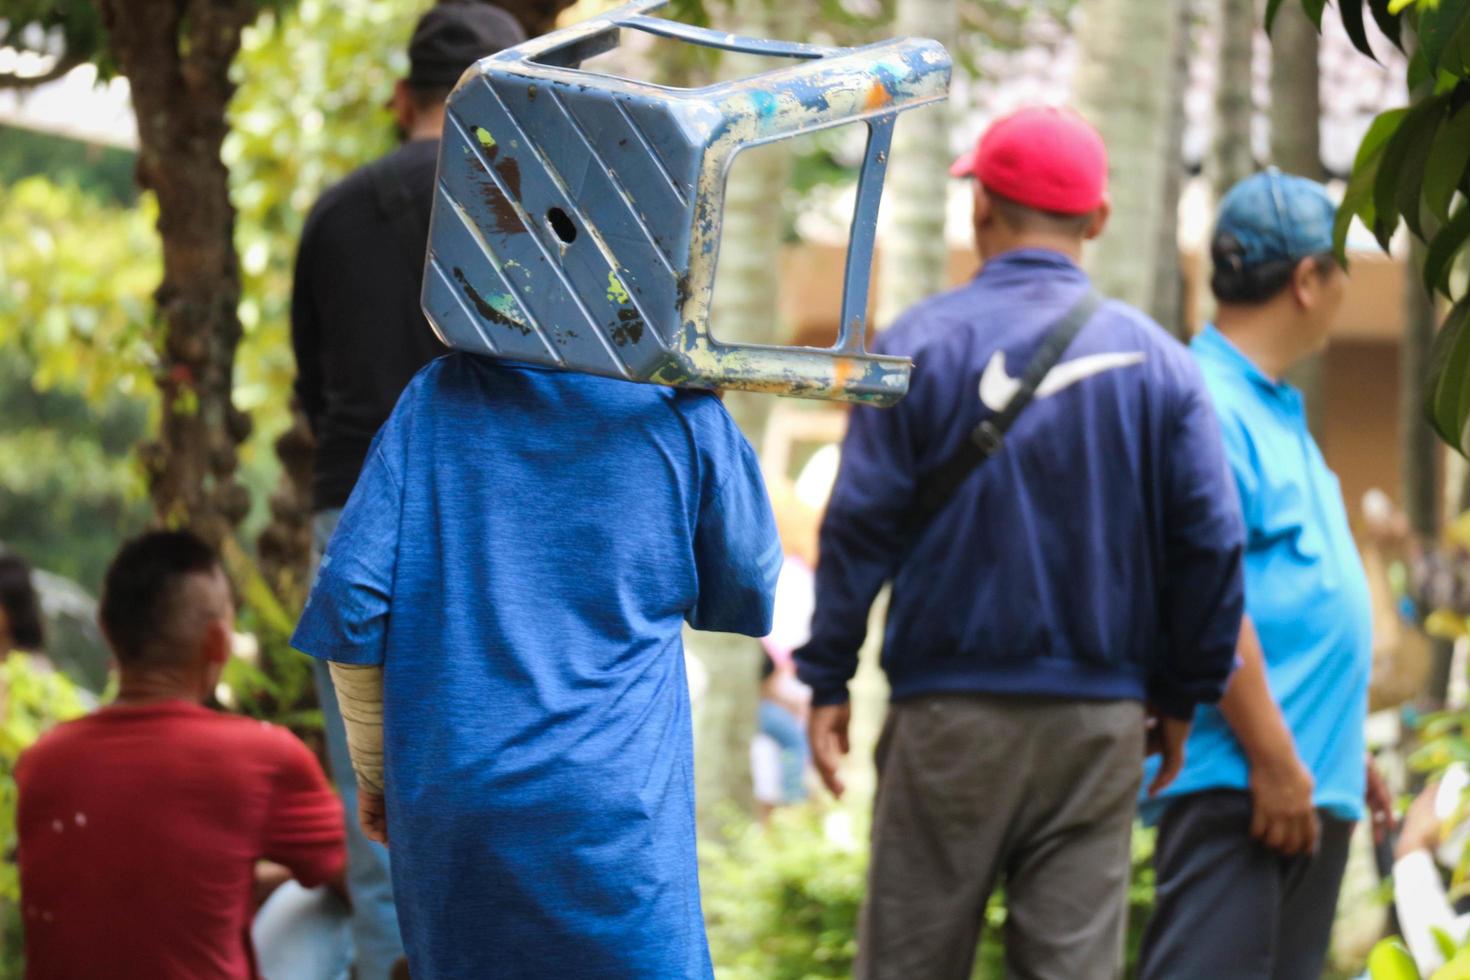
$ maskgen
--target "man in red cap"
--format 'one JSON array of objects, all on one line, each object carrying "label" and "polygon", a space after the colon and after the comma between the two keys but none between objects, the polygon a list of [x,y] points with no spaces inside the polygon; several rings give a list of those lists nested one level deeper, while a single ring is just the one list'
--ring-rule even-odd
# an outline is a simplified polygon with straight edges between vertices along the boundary
[{"label": "man in red cap", "polygon": [[1200,372],[1184,347],[1136,309],[1097,298],[1079,264],[1084,242],[1100,235],[1108,218],[1106,150],[1096,131],[1070,111],[1030,108],[996,122],[951,172],[974,180],[974,230],[984,268],[971,282],[915,306],[878,339],[877,348],[916,360],[911,393],[894,409],[855,408],[822,531],[812,638],[796,655],[800,676],[814,691],[810,738],[817,767],[834,795],[842,792],[839,764],[847,748],[848,694],[872,601],[885,582],[893,583],[882,656],[893,698],[879,748],[869,892],[861,918],[857,975],[868,980],[969,978],[988,895],[1001,882],[1007,891],[1006,952],[1010,975],[1071,980],[1117,976],[1121,970],[1130,834],[1148,725],[1165,759],[1150,788],[1155,793],[1174,778],[1196,704],[1217,701],[1229,674],[1241,618],[1243,523]]}]

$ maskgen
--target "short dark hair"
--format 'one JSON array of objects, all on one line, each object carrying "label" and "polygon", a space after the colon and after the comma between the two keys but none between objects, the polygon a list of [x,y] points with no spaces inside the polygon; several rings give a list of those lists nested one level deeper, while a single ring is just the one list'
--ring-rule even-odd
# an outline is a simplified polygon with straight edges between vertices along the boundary
[{"label": "short dark hair", "polygon": [[445,104],[452,91],[452,87],[435,85],[420,85],[409,81],[406,85],[407,96],[417,112],[428,112]]},{"label": "short dark hair", "polygon": [[[39,596],[32,579],[32,571],[28,563],[18,556],[11,554],[0,554],[0,607],[4,610],[12,644],[18,650],[40,652],[44,647],[45,631]],[[0,649],[0,657],[11,651]]]},{"label": "short dark hair", "polygon": [[104,582],[99,613],[100,622],[119,663],[176,662],[179,651],[166,649],[167,641],[183,609],[180,601],[182,581],[194,574],[207,574],[221,568],[216,553],[197,536],[187,531],[154,531],[127,542],[110,564]]},{"label": "short dark hair", "polygon": [[1335,255],[1329,251],[1293,259],[1279,259],[1247,265],[1242,260],[1242,247],[1232,234],[1217,235],[1211,246],[1213,269],[1211,277],[1211,290],[1218,301],[1235,305],[1260,305],[1272,299],[1288,286],[1295,270],[1303,258],[1312,258],[1320,275],[1325,276],[1337,263]]},{"label": "short dark hair", "polygon": [[1080,214],[1069,214],[1037,209],[995,193],[986,188],[986,192],[996,212],[1011,229],[1020,232],[1042,232],[1077,237],[1085,235],[1093,219],[1094,210]]}]

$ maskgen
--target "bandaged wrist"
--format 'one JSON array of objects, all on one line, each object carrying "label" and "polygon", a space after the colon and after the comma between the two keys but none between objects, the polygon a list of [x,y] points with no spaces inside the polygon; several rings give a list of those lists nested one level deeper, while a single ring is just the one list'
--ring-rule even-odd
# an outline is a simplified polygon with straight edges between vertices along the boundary
[{"label": "bandaged wrist", "polygon": [[333,662],[329,666],[346,732],[349,754],[360,786],[372,793],[381,794],[383,790],[383,671],[381,666],[350,665]]}]

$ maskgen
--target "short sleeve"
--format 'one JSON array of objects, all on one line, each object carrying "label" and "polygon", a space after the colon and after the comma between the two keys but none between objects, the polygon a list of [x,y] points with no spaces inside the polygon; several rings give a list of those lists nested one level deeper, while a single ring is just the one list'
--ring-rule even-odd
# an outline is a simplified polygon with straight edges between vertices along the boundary
[{"label": "short sleeve", "polygon": [[783,555],[764,481],[753,451],[726,415],[729,436],[704,447],[713,489],[702,496],[693,540],[699,589],[695,606],[687,620],[695,629],[738,633],[759,637],[770,633],[776,581],[780,571]]},{"label": "short sleeve", "polygon": [[402,493],[400,484],[389,465],[381,436],[370,454],[323,557],[317,577],[292,640],[293,647],[320,659],[360,665],[382,665],[384,658],[392,592],[397,559]]},{"label": "short sleeve", "polygon": [[313,887],[330,879],[341,871],[345,862],[345,828],[341,802],[332,791],[316,758],[295,736],[284,730],[277,729],[272,732],[279,740],[278,760],[273,773],[270,804],[263,834],[262,857],[286,866],[303,886]]}]

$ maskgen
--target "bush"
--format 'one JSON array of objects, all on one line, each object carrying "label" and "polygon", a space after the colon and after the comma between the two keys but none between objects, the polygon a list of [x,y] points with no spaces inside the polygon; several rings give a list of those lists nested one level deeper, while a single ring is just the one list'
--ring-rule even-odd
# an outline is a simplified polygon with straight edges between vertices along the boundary
[{"label": "bush", "polygon": [[15,765],[22,752],[37,740],[44,731],[55,723],[82,715],[85,710],[75,685],[61,673],[38,667],[30,656],[11,652],[0,664],[0,977],[22,976],[20,917],[18,913],[19,881],[14,855],[17,842],[16,823],[17,791],[14,778]]},{"label": "bush", "polygon": [[[854,819],[849,811],[809,806],[777,810],[768,829],[752,824],[736,824],[718,839],[700,842],[700,860],[704,910],[713,961],[719,980],[814,980],[851,977],[856,950],[856,926],[866,883],[868,845],[866,819]],[[1153,903],[1153,831],[1140,828],[1134,830],[1126,955],[1129,975],[1133,974],[1139,943]],[[978,979],[1005,975],[1001,929],[1005,920],[1004,895],[998,891],[991,899],[973,976]]]}]

